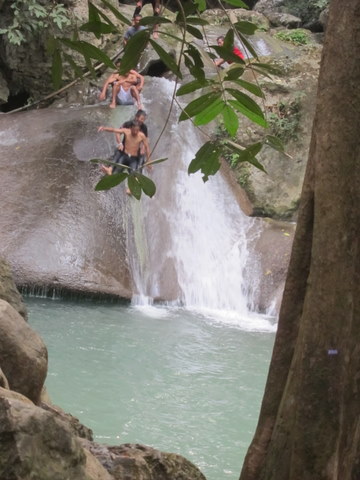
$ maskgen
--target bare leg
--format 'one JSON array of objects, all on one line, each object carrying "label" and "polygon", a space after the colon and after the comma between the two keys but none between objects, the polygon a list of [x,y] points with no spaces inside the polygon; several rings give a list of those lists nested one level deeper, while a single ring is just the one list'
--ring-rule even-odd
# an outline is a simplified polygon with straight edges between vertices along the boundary
[{"label": "bare leg", "polygon": [[137,105],[137,108],[142,110],[143,108],[143,106],[142,106],[139,93],[136,87],[135,86],[131,86],[130,89],[131,94],[135,100]]},{"label": "bare leg", "polygon": [[116,82],[115,84],[114,82],[112,93],[112,100],[109,106],[111,108],[115,108],[116,106],[116,100],[117,94],[118,94],[120,90],[121,82]]},{"label": "bare leg", "polygon": [[140,14],[141,10],[143,6],[143,2],[144,1],[140,0],[138,2],[137,0],[136,6],[133,17],[134,17],[139,14]]},{"label": "bare leg", "polygon": [[[153,8],[153,15],[155,16],[159,16],[160,12],[160,3],[159,1],[155,1],[155,5]],[[159,38],[159,34],[158,32],[159,26],[160,25],[156,24],[153,29],[153,38],[155,39]]]},{"label": "bare leg", "polygon": [[105,83],[99,96],[99,99],[100,101],[105,100],[108,86],[117,80],[118,80],[119,75],[116,73],[112,73],[114,74],[111,74]]}]

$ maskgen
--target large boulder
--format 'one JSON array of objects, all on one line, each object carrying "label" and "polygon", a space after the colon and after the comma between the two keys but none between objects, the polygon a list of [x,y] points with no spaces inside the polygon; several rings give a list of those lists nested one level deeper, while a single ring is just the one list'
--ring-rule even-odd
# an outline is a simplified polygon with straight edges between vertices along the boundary
[{"label": "large boulder", "polygon": [[4,300],[0,300],[0,365],[11,389],[24,395],[35,403],[39,401],[40,396],[47,372],[47,349],[39,335],[32,329],[12,306]]},{"label": "large boulder", "polygon": [[281,11],[285,3],[285,0],[259,0],[254,7],[254,10],[263,14],[266,16],[273,13],[277,13]]},{"label": "large boulder", "polygon": [[300,18],[291,14],[285,13],[280,13],[272,12],[274,13],[269,13],[267,17],[269,20],[272,26],[276,27],[283,26],[287,28],[292,29],[299,28],[301,24],[302,23]]},{"label": "large boulder", "polygon": [[39,405],[40,407],[49,412],[50,412],[64,423],[66,423],[71,432],[76,436],[82,438],[86,439],[91,441],[93,438],[93,434],[92,430],[81,423],[78,418],[75,417],[69,413],[67,413],[58,406],[57,406],[41,401]]},{"label": "large boulder", "polygon": [[27,312],[26,307],[20,294],[15,285],[10,268],[4,260],[0,258],[0,299],[7,301],[16,310],[21,314],[26,321],[27,318]]},{"label": "large boulder", "polygon": [[126,250],[129,201],[121,188],[108,192],[95,192],[94,187],[101,176],[98,166],[89,164],[88,160],[95,157],[108,159],[113,150],[112,134],[97,135],[97,127],[102,124],[119,125],[133,114],[132,107],[124,107],[114,112],[104,107],[83,109],[52,109],[0,116],[0,142],[2,153],[0,161],[2,172],[0,183],[0,253],[11,265],[16,284],[31,291],[39,289],[42,293],[54,289],[83,293],[109,294],[127,298],[131,297],[131,285]]},{"label": "large boulder", "polygon": [[111,476],[90,453],[84,451],[80,443],[63,422],[51,413],[18,399],[12,398],[7,398],[0,396],[0,441],[1,445],[0,466],[0,480],[8,480],[33,478],[37,480],[62,480],[66,479],[87,480],[111,480]]},{"label": "large boulder", "polygon": [[148,446],[137,444],[125,444],[118,446],[106,446],[82,440],[82,445],[92,453],[111,474],[115,480],[203,480],[207,480],[197,467],[188,460],[180,455],[172,453],[163,452]]},{"label": "large boulder", "polygon": [[0,398],[3,399],[7,399],[12,401],[14,400],[22,402],[29,405],[34,405],[34,404],[30,399],[19,393],[9,389],[8,387],[2,388],[4,387],[0,387]]}]

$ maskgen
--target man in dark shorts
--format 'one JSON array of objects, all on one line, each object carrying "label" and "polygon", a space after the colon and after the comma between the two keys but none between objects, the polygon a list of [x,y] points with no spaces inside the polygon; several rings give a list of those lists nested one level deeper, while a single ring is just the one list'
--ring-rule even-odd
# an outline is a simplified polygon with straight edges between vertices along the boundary
[{"label": "man in dark shorts", "polygon": [[[146,112],[143,110],[138,110],[135,116],[134,120],[131,120],[124,122],[121,128],[131,128],[131,124],[135,121],[139,123],[140,127],[140,131],[148,138],[148,129],[145,123],[146,117]],[[139,169],[141,169],[145,161],[145,152],[144,145],[141,145],[139,152]],[[118,146],[115,152],[114,159],[117,154],[117,151],[123,150],[125,145],[125,137],[123,138],[123,142],[121,145],[121,135],[116,134],[116,139]]]},{"label": "man in dark shorts", "polygon": [[[99,132],[104,131],[112,132],[119,135],[124,135],[125,141],[123,150],[118,150],[119,153],[113,159],[114,163],[124,165],[129,167],[130,171],[138,170],[140,161],[140,155],[139,155],[142,145],[144,146],[145,154],[148,162],[150,159],[150,151],[147,137],[140,130],[140,124],[136,121],[132,121],[130,127],[131,128],[124,128],[116,129],[116,128],[100,126],[98,129]],[[109,175],[117,172],[118,168],[116,167],[107,167],[103,165],[100,170]]]},{"label": "man in dark shorts", "polygon": [[[160,0],[138,0],[136,4],[136,7],[134,13],[134,17],[140,13],[142,9],[143,6],[147,4],[151,4],[153,9],[153,15],[155,16],[159,16],[160,12]],[[158,25],[154,25],[153,36],[155,39],[158,38]]]}]

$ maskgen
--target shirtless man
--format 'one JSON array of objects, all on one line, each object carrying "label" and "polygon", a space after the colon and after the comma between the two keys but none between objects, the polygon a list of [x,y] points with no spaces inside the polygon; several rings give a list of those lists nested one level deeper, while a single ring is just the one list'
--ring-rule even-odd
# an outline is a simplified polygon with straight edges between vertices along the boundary
[{"label": "shirtless man", "polygon": [[141,108],[140,95],[139,96],[144,84],[144,77],[134,70],[131,70],[123,76],[116,72],[110,75],[105,83],[99,96],[99,100],[105,100],[108,86],[112,85],[113,88],[112,93],[112,100],[110,104],[110,108],[115,108],[117,103],[121,105],[132,105],[136,102],[139,109]]},{"label": "shirtless man", "polygon": [[[150,150],[147,138],[140,130],[140,125],[138,121],[133,121],[130,128],[121,128],[117,129],[112,127],[99,126],[98,132],[105,131],[114,133],[117,135],[123,134],[125,138],[125,142],[123,150],[116,160],[115,162],[129,167],[130,171],[134,171],[138,169],[140,160],[139,152],[141,151],[141,146],[143,145],[145,149],[145,154],[148,163],[150,160]],[[117,167],[107,167],[102,165],[100,170],[109,175],[113,174],[116,170]]]}]

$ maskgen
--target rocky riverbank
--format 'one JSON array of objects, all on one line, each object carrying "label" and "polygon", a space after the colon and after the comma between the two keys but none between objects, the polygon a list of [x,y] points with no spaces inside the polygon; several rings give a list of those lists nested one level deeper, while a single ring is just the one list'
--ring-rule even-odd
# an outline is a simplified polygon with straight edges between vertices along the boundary
[{"label": "rocky riverbank", "polygon": [[24,318],[26,314],[21,298],[9,273],[8,266],[0,259],[0,442],[1,446],[0,463],[0,479],[5,480],[32,478],[39,480],[62,480],[66,477],[81,480],[171,480],[205,480],[204,475],[190,462],[180,455],[164,452],[139,444],[127,444],[116,446],[100,445],[92,441],[92,432],[75,418],[58,407],[51,404],[44,389],[44,383],[47,371],[47,349],[39,335],[30,327]]}]

